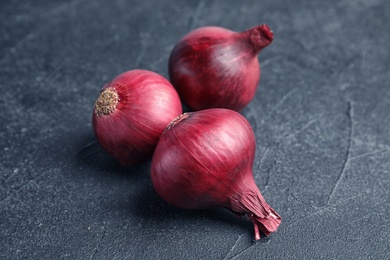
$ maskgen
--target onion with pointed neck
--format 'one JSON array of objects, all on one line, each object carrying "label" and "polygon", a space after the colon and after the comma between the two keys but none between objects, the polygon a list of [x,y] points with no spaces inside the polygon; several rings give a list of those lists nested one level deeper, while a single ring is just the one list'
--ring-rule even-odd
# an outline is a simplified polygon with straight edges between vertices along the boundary
[{"label": "onion with pointed neck", "polygon": [[197,209],[213,207],[225,207],[238,214],[247,214],[253,223],[255,232],[255,240],[260,239],[260,229],[266,236],[276,231],[281,221],[281,217],[266,203],[255,182],[252,172],[255,153],[255,137],[249,122],[241,115],[233,110],[217,108],[185,113],[172,121],[161,136],[152,159],[151,172],[151,178],[155,190],[164,200],[178,207],[186,209]]},{"label": "onion with pointed neck", "polygon": [[175,46],[170,55],[169,62],[169,78],[184,103],[192,110],[198,110],[217,107],[230,109],[239,111],[249,104],[256,92],[260,78],[260,66],[258,58],[258,53],[273,41],[273,33],[267,25],[263,24],[242,32],[236,32],[220,27],[204,27],[194,30],[182,38]]}]

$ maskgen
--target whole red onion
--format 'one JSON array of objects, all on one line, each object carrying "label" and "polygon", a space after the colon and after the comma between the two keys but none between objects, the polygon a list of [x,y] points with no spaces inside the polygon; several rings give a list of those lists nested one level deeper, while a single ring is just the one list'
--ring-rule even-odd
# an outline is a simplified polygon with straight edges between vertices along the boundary
[{"label": "whole red onion", "polygon": [[246,31],[237,33],[227,29],[219,27],[202,27],[191,32],[178,42],[170,54],[169,65],[169,77],[173,85],[177,90],[182,101],[192,109],[197,110],[216,107],[232,109],[238,111],[244,108],[254,97],[260,78],[260,65],[257,57],[260,50],[269,45],[273,40],[273,33],[267,25],[259,25]]},{"label": "whole red onion", "polygon": [[225,207],[239,214],[247,214],[252,221],[255,229],[255,240],[260,238],[259,228],[266,236],[275,231],[281,222],[281,218],[265,201],[256,185],[252,172],[255,152],[255,138],[249,122],[241,115],[233,110],[214,108],[183,114],[172,121],[161,136],[152,159],[151,172],[152,183],[157,193],[166,201],[178,207],[186,209],[196,209],[214,207]]},{"label": "whole red onion", "polygon": [[98,142],[109,154],[120,162],[124,166],[129,166],[151,158],[160,136],[168,124],[176,117],[182,113],[181,102],[177,93],[169,81],[159,74],[150,71],[142,70],[133,70],[122,73],[103,87],[94,107],[93,114],[93,128]]}]

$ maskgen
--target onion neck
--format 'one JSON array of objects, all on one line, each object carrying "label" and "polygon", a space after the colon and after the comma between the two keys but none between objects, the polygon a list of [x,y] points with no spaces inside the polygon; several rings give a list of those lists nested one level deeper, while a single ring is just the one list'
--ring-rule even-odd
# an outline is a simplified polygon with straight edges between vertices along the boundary
[{"label": "onion neck", "polygon": [[98,116],[107,116],[113,113],[115,110],[119,102],[119,98],[118,94],[116,90],[112,88],[105,88],[100,94],[98,98],[95,103],[94,109],[94,113]]},{"label": "onion neck", "polygon": [[259,230],[260,230],[267,236],[276,231],[281,222],[281,218],[270,206],[268,214],[266,217],[258,217],[257,215],[253,214],[249,214],[249,218],[250,218],[254,226],[255,238],[255,240],[259,240],[261,236]]},{"label": "onion neck", "polygon": [[267,203],[260,192],[255,183],[250,181],[245,184],[249,186],[247,186],[238,194],[230,198],[230,207],[234,212],[247,214],[251,220],[254,226],[255,236],[255,240],[260,239],[260,230],[267,236],[276,231],[281,222],[281,218],[279,214],[274,211]]},{"label": "onion neck", "polygon": [[256,54],[269,45],[273,40],[274,36],[272,31],[268,25],[264,24],[262,24],[249,29],[245,31],[240,33],[240,36],[245,38],[250,41],[248,42],[250,43],[253,50]]}]

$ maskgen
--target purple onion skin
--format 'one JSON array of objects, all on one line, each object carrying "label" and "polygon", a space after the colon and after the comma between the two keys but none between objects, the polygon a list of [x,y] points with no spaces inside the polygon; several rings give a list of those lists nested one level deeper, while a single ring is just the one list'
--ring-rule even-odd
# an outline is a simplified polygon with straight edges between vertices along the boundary
[{"label": "purple onion skin", "polygon": [[151,172],[152,183],[157,193],[166,201],[180,208],[189,209],[198,209],[214,207],[225,207],[239,214],[247,214],[254,224],[256,240],[260,238],[259,229],[268,235],[276,230],[281,221],[280,217],[265,201],[255,183],[252,172],[255,152],[255,138],[249,122],[241,115],[233,110],[217,108],[185,113],[170,123],[160,138],[152,159]]},{"label": "purple onion skin", "polygon": [[151,158],[160,136],[168,124],[176,117],[182,113],[182,108],[180,99],[176,91],[169,81],[159,74],[145,70],[130,70],[119,75],[102,88],[100,95],[95,104],[92,119],[94,132],[98,142],[111,156],[119,161],[122,166],[131,166],[145,161]]},{"label": "purple onion skin", "polygon": [[236,32],[220,27],[202,27],[191,32],[178,42],[172,51],[169,60],[169,78],[175,88],[176,88],[181,99],[191,110],[198,110],[210,108],[226,108],[238,111],[242,110],[253,98],[256,92],[260,78],[260,65],[258,59],[258,53],[273,41],[273,33],[267,25],[260,25],[243,32]]}]

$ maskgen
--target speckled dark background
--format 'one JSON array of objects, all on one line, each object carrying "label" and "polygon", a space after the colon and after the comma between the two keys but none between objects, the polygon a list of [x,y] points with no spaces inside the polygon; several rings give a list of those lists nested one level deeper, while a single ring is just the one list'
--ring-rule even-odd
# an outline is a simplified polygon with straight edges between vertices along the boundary
[{"label": "speckled dark background", "polygon": [[[303,1],[169,1],[83,0],[63,1],[43,0],[37,1],[1,0],[0,8],[0,259],[390,259],[390,44],[390,1],[383,0]],[[167,60],[173,45],[191,29],[206,25],[219,25],[239,32],[261,23],[268,23],[275,33],[275,41],[258,55],[262,65],[262,78],[256,97],[242,113],[251,123],[256,134],[257,148],[254,170],[257,183],[265,198],[284,219],[278,231],[254,244],[252,225],[248,220],[237,218],[224,209],[185,211],[166,204],[154,193],[149,176],[150,162],[128,169],[122,168],[102,151],[95,141],[91,124],[92,107],[102,86],[119,73],[134,68],[150,69],[167,77]]]}]

